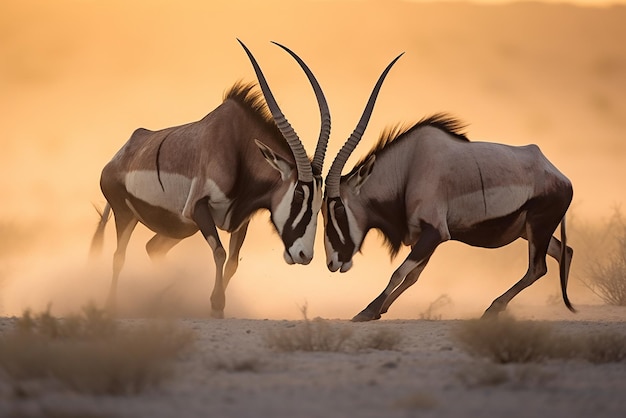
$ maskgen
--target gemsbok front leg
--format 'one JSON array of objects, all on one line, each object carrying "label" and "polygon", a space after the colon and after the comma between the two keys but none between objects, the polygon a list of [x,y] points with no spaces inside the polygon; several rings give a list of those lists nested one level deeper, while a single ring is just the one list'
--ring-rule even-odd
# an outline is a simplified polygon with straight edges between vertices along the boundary
[{"label": "gemsbok front leg", "polygon": [[238,266],[239,254],[247,233],[249,222],[245,222],[239,229],[231,233],[229,245],[229,254],[224,269],[224,291],[228,286],[230,280],[236,272]]},{"label": "gemsbok front leg", "polygon": [[199,200],[196,204],[192,218],[199,228],[204,237],[212,249],[215,265],[215,278],[214,287],[210,298],[211,302],[211,316],[220,319],[224,317],[225,297],[225,288],[223,278],[223,269],[226,258],[226,252],[220,240],[216,227],[215,222],[209,210],[209,197]]},{"label": "gemsbok front leg", "polygon": [[392,293],[385,301],[381,309],[381,315],[386,313],[395,300],[406,290],[414,284],[416,283],[419,277],[430,259],[430,257],[422,262],[409,273],[402,282]]},{"label": "gemsbok front leg", "polygon": [[441,235],[437,229],[431,226],[426,225],[422,230],[419,238],[406,259],[394,272],[387,286],[381,294],[375,299],[362,311],[351,320],[354,322],[361,322],[380,319],[382,313],[385,313],[393,301],[405,290],[417,281],[419,275],[426,265],[431,256],[439,244],[442,242]]}]

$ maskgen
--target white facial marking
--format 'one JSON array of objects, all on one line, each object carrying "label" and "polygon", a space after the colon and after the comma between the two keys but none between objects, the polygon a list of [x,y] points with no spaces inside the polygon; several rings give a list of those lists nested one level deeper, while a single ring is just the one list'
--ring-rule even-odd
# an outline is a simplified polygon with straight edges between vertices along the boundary
[{"label": "white facial marking", "polygon": [[281,236],[288,218],[290,213],[291,205],[293,198],[293,194],[296,184],[292,183],[285,194],[282,199],[272,212],[272,217],[275,225],[278,231]]},{"label": "white facial marking", "polygon": [[[295,240],[294,242],[288,250],[289,256],[293,261],[302,264],[309,264],[313,257],[314,253],[313,247],[317,228],[317,224],[318,214],[321,208],[323,198],[321,188],[316,185],[313,190],[312,207],[312,218],[305,230],[303,236]],[[305,191],[305,201],[308,200],[308,195]],[[308,188],[304,187],[305,190],[310,192]],[[301,218],[300,214],[297,218]],[[298,224],[295,222],[294,226]],[[301,256],[302,253],[304,257]]]},{"label": "white facial marking", "polygon": [[350,208],[349,202],[345,199],[344,203],[349,229],[351,239],[355,246],[354,253],[358,250],[363,239],[363,231],[359,228],[357,220],[353,212]]},{"label": "white facial marking", "polygon": [[336,219],[335,212],[335,207],[336,203],[335,201],[331,201],[329,207],[329,214],[331,221],[332,225],[338,236],[343,245],[344,243],[345,245],[345,239]]},{"label": "white facial marking", "polygon": [[303,186],[302,188],[304,193],[303,204],[298,214],[291,225],[292,229],[296,227],[302,219],[305,213],[308,208],[308,199],[310,194],[310,190],[307,186]]}]

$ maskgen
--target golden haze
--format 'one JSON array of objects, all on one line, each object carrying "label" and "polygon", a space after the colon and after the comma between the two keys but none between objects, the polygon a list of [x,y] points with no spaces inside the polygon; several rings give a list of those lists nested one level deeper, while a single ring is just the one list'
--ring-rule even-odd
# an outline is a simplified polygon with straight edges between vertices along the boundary
[{"label": "golden haze", "polygon": [[[571,218],[594,222],[610,215],[614,207],[624,202],[626,92],[626,7],[593,8],[538,4],[487,5],[357,1],[223,1],[207,2],[59,0],[55,2],[8,0],[0,8],[0,102],[3,137],[0,171],[0,223],[11,235],[2,236],[0,314],[19,314],[25,307],[41,308],[50,302],[57,311],[74,309],[92,298],[101,302],[107,289],[114,242],[113,224],[108,227],[104,256],[97,267],[86,267],[87,248],[97,219],[91,204],[104,205],[98,185],[100,170],[137,126],[158,129],[199,119],[220,104],[222,92],[238,79],[255,80],[251,67],[235,38],[239,37],[254,51],[284,112],[311,151],[316,141],[319,121],[314,97],[307,80],[291,58],[268,42],[275,39],[295,50],[312,68],[325,91],[334,118],[328,161],[353,129],[378,74],[397,53],[407,51],[386,80],[366,135],[351,161],[366,152],[386,125],[411,121],[444,110],[469,123],[469,138],[512,144],[536,143],[574,183],[575,195]],[[255,217],[243,249],[239,271],[227,293],[227,316],[298,318],[298,307],[308,302],[310,314],[349,319],[381,291],[400,258],[390,263],[375,232],[367,239],[363,255],[356,255],[354,269],[343,276],[326,270],[321,232],[316,243],[316,258],[308,267],[284,265],[281,242],[269,227],[266,213]],[[524,242],[503,250],[487,251],[450,243],[439,248],[418,284],[399,299],[388,316],[415,318],[440,294],[450,294],[457,312],[477,316],[494,298],[513,284],[525,271],[526,253]],[[213,284],[213,262],[209,247],[196,235],[173,250],[165,267],[154,268],[147,261],[143,246],[150,234],[139,226],[130,248],[119,291],[128,313],[159,306],[180,307],[185,314],[208,311],[208,296]],[[518,297],[521,302],[541,303],[558,291],[556,264],[550,261],[550,274]],[[572,280],[573,302],[586,301],[590,297]]]}]

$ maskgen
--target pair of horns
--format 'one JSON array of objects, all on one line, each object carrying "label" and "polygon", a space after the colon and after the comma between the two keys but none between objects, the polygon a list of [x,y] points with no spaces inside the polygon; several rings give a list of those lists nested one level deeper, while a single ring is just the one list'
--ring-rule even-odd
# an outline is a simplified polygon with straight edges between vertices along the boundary
[{"label": "pair of horns", "polygon": [[242,41],[238,39],[238,41],[244,49],[251,62],[258,79],[260,87],[264,96],[269,109],[279,129],[283,135],[292,151],[295,159],[298,175],[298,180],[306,182],[312,182],[314,175],[321,176],[324,158],[330,133],[331,121],[329,108],[327,102],[319,84],[311,71],[301,58],[288,48],[278,43],[273,42],[291,55],[301,67],[307,76],[316,96],[320,112],[321,124],[320,132],[313,160],[310,163],[307,154],[302,143],[297,134],[280,109],[255,58],[250,51]]},{"label": "pair of horns", "polygon": [[[291,148],[295,158],[298,171],[298,178],[303,181],[312,181],[313,174],[321,175],[323,162],[330,133],[330,112],[324,95],[316,79],[306,64],[290,49],[278,43],[272,42],[285,50],[297,61],[307,76],[314,90],[320,110],[321,122],[321,129],[312,164],[310,164],[303,146],[299,138],[279,108],[258,64],[247,47],[238,39],[251,61],[259,81],[260,86],[272,115],[280,130]],[[339,197],[341,172],[349,157],[360,141],[370,119],[378,94],[387,75],[392,67],[404,53],[401,53],[387,66],[379,78],[370,96],[363,113],[355,129],[338,153],[333,162],[326,179],[326,192],[329,198]]]},{"label": "pair of horns", "polygon": [[355,129],[339,151],[332,164],[326,179],[326,193],[329,198],[333,198],[340,197],[340,180],[342,170],[351,154],[354,150],[361,139],[369,121],[379,92],[382,86],[384,80],[392,67],[404,53],[404,51],[394,59],[385,69],[379,78],[370,96],[363,113]]}]

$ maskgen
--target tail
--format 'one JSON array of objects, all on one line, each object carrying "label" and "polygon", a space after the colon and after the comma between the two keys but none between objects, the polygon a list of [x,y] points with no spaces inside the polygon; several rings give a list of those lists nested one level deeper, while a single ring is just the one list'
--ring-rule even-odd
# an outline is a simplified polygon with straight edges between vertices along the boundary
[{"label": "tail", "polygon": [[96,207],[96,209],[100,216],[100,220],[91,242],[89,257],[91,260],[100,254],[103,246],[105,228],[110,216],[111,206],[107,203],[101,213]]},{"label": "tail", "polygon": [[564,214],[561,224],[561,254],[559,266],[560,272],[560,278],[562,294],[563,300],[566,306],[570,311],[575,313],[576,309],[572,305],[567,295],[567,286],[568,282],[569,270],[571,263],[571,258],[568,254],[567,248],[566,225],[566,220]]}]

